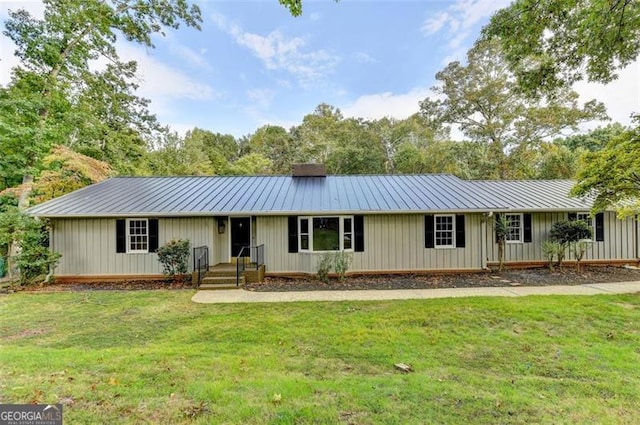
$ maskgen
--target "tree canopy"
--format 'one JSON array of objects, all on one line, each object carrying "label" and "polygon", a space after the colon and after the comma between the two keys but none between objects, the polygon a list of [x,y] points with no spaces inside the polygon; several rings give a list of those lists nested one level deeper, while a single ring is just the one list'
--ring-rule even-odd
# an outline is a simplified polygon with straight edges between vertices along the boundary
[{"label": "tree canopy", "polygon": [[594,100],[587,103],[581,108],[578,104],[578,94],[567,88],[559,89],[553,97],[535,99],[525,96],[517,89],[514,76],[503,57],[500,44],[495,39],[476,44],[467,54],[467,65],[454,61],[435,75],[440,84],[431,89],[440,97],[424,99],[420,105],[422,115],[431,122],[455,125],[471,140],[486,146],[484,178],[530,178],[534,172],[522,167],[532,163],[530,155],[535,155],[537,148],[548,138],[558,136],[565,129],[576,130],[579,123],[606,116],[604,106]]},{"label": "tree canopy", "polygon": [[591,80],[606,83],[617,78],[616,70],[633,62],[640,53],[640,3],[636,0],[516,0],[508,7],[497,12],[483,31],[484,39],[497,38],[501,41],[506,59],[517,78],[521,87],[529,93],[554,92],[561,87],[567,87],[586,76]]}]

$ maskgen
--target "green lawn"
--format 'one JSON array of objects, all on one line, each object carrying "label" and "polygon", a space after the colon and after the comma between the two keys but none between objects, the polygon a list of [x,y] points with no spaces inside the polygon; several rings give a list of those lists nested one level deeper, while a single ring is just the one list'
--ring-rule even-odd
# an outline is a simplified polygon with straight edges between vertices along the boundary
[{"label": "green lawn", "polygon": [[[330,424],[335,423],[368,424],[528,424],[536,423],[640,424],[640,295],[607,296],[446,299],[411,301],[222,305],[200,305],[190,302],[193,291],[90,292],[43,294],[20,293],[0,296],[0,403],[64,403],[65,424],[124,423]],[[404,374],[393,368],[398,361],[411,365],[415,372]]]}]

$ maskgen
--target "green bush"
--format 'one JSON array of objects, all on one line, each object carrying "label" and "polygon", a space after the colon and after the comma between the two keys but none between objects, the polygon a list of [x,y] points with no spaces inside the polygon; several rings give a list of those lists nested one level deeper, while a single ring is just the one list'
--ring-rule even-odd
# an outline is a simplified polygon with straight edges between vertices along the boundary
[{"label": "green bush", "polygon": [[190,240],[175,239],[168,242],[157,250],[158,259],[163,267],[163,274],[174,277],[177,275],[187,273],[188,267],[188,260],[190,252]]},{"label": "green bush", "polygon": [[334,253],[334,268],[340,279],[340,281],[344,281],[346,274],[350,267],[352,263],[353,255],[349,252],[342,251]]},{"label": "green bush", "polygon": [[316,277],[324,283],[329,283],[329,273],[333,270],[339,276],[340,281],[344,281],[346,274],[352,263],[352,253],[343,251],[336,252],[327,252],[323,254],[317,265],[317,270]]},{"label": "green bush", "polygon": [[548,241],[543,241],[542,246],[541,245],[543,255],[548,262],[548,267],[550,271],[553,271],[553,261],[556,255],[558,255],[561,249],[560,244],[556,242],[547,240]]},{"label": "green bush", "polygon": [[333,263],[333,252],[327,252],[322,255],[320,260],[317,265],[316,271],[317,271],[316,275],[318,279],[325,283],[329,283],[329,274],[331,270]]},{"label": "green bush", "polygon": [[[24,285],[31,283],[47,275],[59,260],[60,254],[49,249],[49,236],[48,221],[37,219],[24,213],[13,207],[8,207],[4,213],[0,214],[0,246],[5,246],[8,252],[11,245],[18,246],[18,253],[13,258],[9,257],[9,261],[13,261],[20,273],[20,283]],[[8,263],[7,268],[11,267],[11,262]]]},{"label": "green bush", "polygon": [[566,220],[562,220],[553,224],[550,233],[550,240],[557,243],[561,246],[557,253],[558,259],[558,267],[562,270],[562,262],[564,258],[566,250],[571,244],[583,240],[590,239],[592,234],[591,228],[588,224],[581,220],[572,221]]}]

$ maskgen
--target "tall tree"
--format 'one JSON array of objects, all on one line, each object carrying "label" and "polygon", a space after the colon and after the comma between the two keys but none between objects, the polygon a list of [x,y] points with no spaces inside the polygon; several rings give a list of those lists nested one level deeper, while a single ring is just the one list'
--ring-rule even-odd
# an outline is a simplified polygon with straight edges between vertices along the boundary
[{"label": "tall tree", "polygon": [[476,44],[468,53],[466,66],[458,62],[451,63],[435,77],[441,83],[432,89],[440,98],[428,98],[420,103],[421,113],[430,121],[456,125],[471,140],[487,145],[487,160],[491,162],[494,171],[484,178],[511,178],[520,176],[509,163],[519,162],[518,154],[527,153],[546,138],[557,136],[563,130],[576,128],[579,123],[597,118],[606,118],[603,105],[593,101],[586,103],[582,108],[578,106],[577,93],[568,89],[559,90],[553,98],[531,99],[519,93],[507,63],[503,59],[500,46],[495,40]]},{"label": "tall tree", "polygon": [[521,88],[531,94],[555,93],[558,88],[569,86],[586,75],[590,80],[607,83],[616,78],[616,70],[633,62],[640,53],[640,3],[636,0],[515,0],[510,6],[497,12],[482,32],[485,39],[498,38],[501,42],[506,60],[517,78]]},{"label": "tall tree", "polygon": [[[0,94],[0,121],[15,118],[10,128],[3,128],[2,151],[8,164],[7,170],[14,174],[5,178],[15,178],[15,173],[21,172],[25,183],[30,182],[43,157],[54,144],[73,144],[78,138],[74,123],[82,122],[78,117],[108,118],[118,131],[136,129],[136,123],[154,121],[146,110],[146,102],[133,94],[135,86],[130,79],[135,71],[135,63],[121,62],[115,47],[116,37],[121,36],[129,41],[152,47],[152,37],[167,28],[178,28],[181,23],[198,28],[201,20],[199,7],[188,4],[186,0],[44,0],[45,10],[43,19],[34,19],[26,10],[11,11],[3,33],[17,45],[16,56],[20,57],[20,64],[14,69],[11,84]],[[90,65],[98,59],[110,64],[97,72]],[[103,133],[97,137],[102,141],[109,139]],[[99,99],[95,104],[88,99]]]},{"label": "tall tree", "polygon": [[577,176],[578,182],[571,192],[574,196],[595,196],[594,210],[598,211],[613,207],[623,216],[632,216],[640,213],[640,151],[640,116],[636,116],[636,126],[611,139],[605,148],[599,151],[586,153],[582,158],[582,164]]},{"label": "tall tree", "polygon": [[[608,83],[617,77],[617,70],[633,62],[640,56],[640,1],[631,0],[516,0],[509,7],[498,12],[483,31],[484,38],[497,38],[503,46],[506,58],[518,79],[520,89],[533,96],[544,94],[553,95],[558,91],[585,77],[592,81]],[[635,128],[611,138],[604,149],[584,156],[574,193],[578,195],[590,194],[596,196],[595,209],[615,207],[627,213],[640,210],[638,179],[640,172],[640,143],[638,139],[640,120],[635,116]]]},{"label": "tall tree", "polygon": [[286,129],[279,126],[267,125],[258,129],[249,139],[249,148],[251,153],[258,154],[268,159],[272,165],[272,174],[289,174],[291,171],[291,165],[295,162],[295,158],[297,151],[293,145],[294,140]]}]

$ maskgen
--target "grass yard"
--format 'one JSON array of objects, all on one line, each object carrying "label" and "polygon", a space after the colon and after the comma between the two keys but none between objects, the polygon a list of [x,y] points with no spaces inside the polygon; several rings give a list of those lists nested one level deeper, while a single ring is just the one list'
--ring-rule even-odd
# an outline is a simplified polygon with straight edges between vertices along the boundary
[{"label": "grass yard", "polygon": [[[64,403],[65,423],[241,424],[459,424],[640,424],[640,295],[607,296],[446,299],[411,301],[221,305],[199,305],[191,302],[192,290],[165,291],[104,291],[40,294],[19,293],[0,296],[0,403]],[[393,368],[398,361],[411,365],[414,371],[406,374]]]}]

